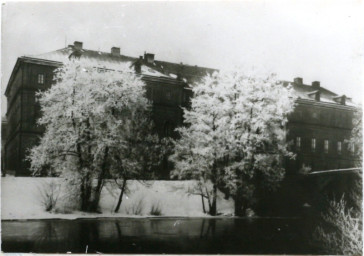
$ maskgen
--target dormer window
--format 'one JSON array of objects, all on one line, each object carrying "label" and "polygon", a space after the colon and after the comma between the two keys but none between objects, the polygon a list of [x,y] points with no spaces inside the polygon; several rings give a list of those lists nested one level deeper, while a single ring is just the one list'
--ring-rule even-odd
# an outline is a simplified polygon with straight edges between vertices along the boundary
[{"label": "dormer window", "polygon": [[311,92],[307,94],[309,97],[317,101],[320,101],[320,94],[321,94],[319,90],[317,90],[312,92]]},{"label": "dormer window", "polygon": [[44,74],[38,74],[37,80],[38,82],[38,84],[44,84]]},{"label": "dormer window", "polygon": [[333,97],[333,100],[338,103],[342,105],[345,105],[346,103],[346,99],[348,98],[344,95],[341,96]]}]

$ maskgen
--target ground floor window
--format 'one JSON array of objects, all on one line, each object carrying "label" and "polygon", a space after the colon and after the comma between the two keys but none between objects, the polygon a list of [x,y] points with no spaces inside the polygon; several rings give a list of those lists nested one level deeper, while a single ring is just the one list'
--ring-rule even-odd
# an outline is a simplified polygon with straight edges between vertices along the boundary
[{"label": "ground floor window", "polygon": [[329,149],[329,141],[328,140],[324,140],[324,152],[327,153],[328,153]]},{"label": "ground floor window", "polygon": [[317,139],[313,138],[311,140],[311,148],[312,152],[315,152],[316,148],[316,140]]},{"label": "ground floor window", "polygon": [[337,143],[337,150],[338,154],[341,154],[342,150],[342,143],[343,142],[339,141]]}]

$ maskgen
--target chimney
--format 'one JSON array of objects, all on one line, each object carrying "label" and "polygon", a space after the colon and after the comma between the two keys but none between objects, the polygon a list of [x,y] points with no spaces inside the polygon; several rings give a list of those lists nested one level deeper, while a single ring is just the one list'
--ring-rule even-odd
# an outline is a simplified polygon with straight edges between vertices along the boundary
[{"label": "chimney", "polygon": [[112,47],[111,50],[111,55],[117,57],[121,56],[120,55],[120,48],[118,47]]},{"label": "chimney", "polygon": [[294,83],[298,85],[302,85],[303,83],[303,79],[301,77],[298,77],[294,78]]},{"label": "chimney", "polygon": [[134,65],[134,69],[136,73],[140,74],[141,72],[141,68],[143,60],[143,56],[140,56],[138,60],[136,61],[135,61]]},{"label": "chimney", "polygon": [[74,45],[75,50],[79,50],[78,51],[82,49],[83,45],[83,43],[78,41],[76,41],[75,40]]},{"label": "chimney", "polygon": [[155,55],[151,53],[144,53],[144,59],[147,63],[152,64],[154,63],[154,57]]},{"label": "chimney", "polygon": [[318,81],[313,81],[312,84],[313,89],[318,90],[320,89],[320,82]]},{"label": "chimney", "polygon": [[184,66],[182,62],[181,62],[178,69],[177,75],[177,79],[178,81],[182,81],[183,80],[183,76],[182,75],[184,72]]}]

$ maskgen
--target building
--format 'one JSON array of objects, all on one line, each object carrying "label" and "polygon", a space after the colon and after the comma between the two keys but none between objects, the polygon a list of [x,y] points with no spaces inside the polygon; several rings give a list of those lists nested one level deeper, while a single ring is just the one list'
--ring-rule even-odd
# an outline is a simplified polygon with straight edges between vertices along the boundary
[{"label": "building", "polygon": [[[135,72],[140,73],[147,86],[147,97],[153,101],[153,117],[158,133],[163,136],[174,136],[173,128],[182,125],[182,111],[181,106],[186,106],[191,94],[191,90],[184,90],[188,85],[199,81],[208,73],[213,73],[213,69],[154,60],[154,54],[146,53],[138,58],[129,57],[120,54],[120,48],[113,47],[109,53],[84,49],[82,42],[74,42],[74,44],[62,49],[40,55],[19,57],[11,74],[5,93],[8,103],[7,108],[8,132],[5,144],[5,170],[15,170],[16,175],[21,176],[29,175],[29,164],[25,159],[28,149],[34,145],[43,132],[43,128],[38,126],[36,122],[40,115],[40,108],[36,100],[36,91],[50,88],[53,76],[53,71],[72,55],[83,58],[109,68],[122,64],[128,64],[134,68]],[[163,171],[168,169],[168,164],[166,160],[160,177],[169,177],[168,173]]]},{"label": "building", "polygon": [[288,136],[288,140],[293,142],[292,146],[292,150],[296,152],[297,156],[295,160],[286,162],[287,170],[298,170],[304,165],[311,168],[312,171],[323,170],[337,169],[354,167],[354,148],[349,146],[345,141],[350,138],[352,127],[352,120],[355,109],[354,105],[349,98],[344,95],[340,96],[320,86],[320,82],[315,81],[310,85],[303,84],[303,78],[296,78],[290,83],[293,87],[298,97],[297,104],[293,113],[290,117],[287,127],[289,132]]},{"label": "building", "polygon": [[5,144],[7,136],[7,121],[6,117],[2,117],[1,124],[1,170],[2,176],[5,175],[5,170],[4,166],[5,158]]},{"label": "building", "polygon": [[[188,87],[201,80],[206,74],[214,72],[214,69],[198,67],[155,60],[154,54],[146,53],[138,58],[121,55],[120,48],[113,47],[109,53],[84,49],[82,42],[74,42],[74,44],[62,49],[40,55],[19,57],[15,65],[5,92],[8,104],[6,117],[8,121],[8,132],[5,144],[5,170],[14,170],[17,176],[29,175],[29,163],[25,161],[27,150],[35,144],[38,138],[43,133],[42,127],[36,126],[36,120],[40,114],[40,108],[35,99],[36,90],[44,90],[50,87],[52,83],[53,71],[71,56],[81,57],[108,68],[124,63],[130,64],[147,84],[147,97],[153,101],[153,117],[159,134],[163,136],[175,136],[173,131],[175,127],[182,125],[183,121],[181,106],[187,106],[192,93]],[[333,168],[352,167],[352,155],[344,144],[344,140],[349,137],[354,106],[346,96],[340,96],[320,86],[320,82],[314,82],[310,85],[305,85],[301,78],[297,78],[292,82],[283,82],[292,84],[298,97],[296,109],[290,118],[288,140],[294,141],[294,148],[298,156],[296,160],[286,160],[287,169],[291,172],[298,170],[304,165],[311,166],[313,170],[321,170]],[[160,174],[160,178],[168,178],[168,163],[166,160]]]}]

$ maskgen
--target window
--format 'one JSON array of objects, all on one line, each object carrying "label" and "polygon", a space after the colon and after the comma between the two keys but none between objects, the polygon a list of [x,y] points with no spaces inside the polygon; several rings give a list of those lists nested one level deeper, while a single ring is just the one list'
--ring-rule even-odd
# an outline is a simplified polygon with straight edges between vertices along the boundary
[{"label": "window", "polygon": [[167,121],[164,126],[164,135],[168,137],[171,137],[173,134],[174,129],[174,125],[171,123]]},{"label": "window", "polygon": [[149,91],[149,98],[148,96],[149,100],[149,101],[153,102],[154,92],[153,88],[150,88]]},{"label": "window", "polygon": [[186,92],[183,94],[184,100],[182,100],[186,103],[188,103],[189,98]]},{"label": "window", "polygon": [[318,115],[319,116],[317,112],[314,112],[313,111],[312,116],[314,119],[318,119]]},{"label": "window", "polygon": [[337,143],[337,150],[338,154],[341,154],[342,150],[342,143],[343,142],[339,141]]},{"label": "window", "polygon": [[34,119],[33,117],[34,124],[37,124],[38,120],[41,116],[41,109],[39,104],[37,102],[34,106]]},{"label": "window", "polygon": [[166,93],[166,98],[167,100],[171,100],[171,93],[172,92],[168,91]]},{"label": "window", "polygon": [[312,152],[315,152],[316,148],[316,140],[317,139],[313,138],[311,140],[311,148]]},{"label": "window", "polygon": [[328,153],[329,149],[329,141],[328,140],[324,140],[324,152],[327,153]]},{"label": "window", "polygon": [[298,151],[301,147],[301,137],[297,137],[296,140],[296,148]]},{"label": "window", "polygon": [[350,143],[349,145],[350,149],[350,151],[353,155],[355,152],[355,144],[354,143]]},{"label": "window", "polygon": [[38,74],[38,84],[44,84],[44,74]]},{"label": "window", "polygon": [[299,119],[301,119],[303,115],[302,111],[301,110],[297,110],[299,111],[296,111],[296,117]]}]

